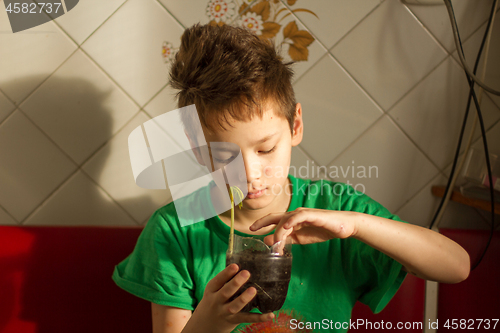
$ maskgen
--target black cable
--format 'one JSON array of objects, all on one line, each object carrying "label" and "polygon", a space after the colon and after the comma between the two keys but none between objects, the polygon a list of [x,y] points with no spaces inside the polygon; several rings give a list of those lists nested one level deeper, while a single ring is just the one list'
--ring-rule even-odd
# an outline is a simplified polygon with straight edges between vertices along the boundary
[{"label": "black cable", "polygon": [[[442,207],[446,195],[450,189],[451,180],[455,171],[456,163],[459,153],[464,130],[470,106],[470,98],[472,95],[475,105],[479,120],[485,153],[489,180],[490,184],[491,209],[492,217],[490,235],[482,255],[472,267],[472,271],[476,268],[482,260],[491,242],[494,231],[494,195],[491,167],[484,123],[478,100],[474,90],[474,81],[470,76],[466,69],[465,71],[466,76],[470,87],[470,91],[468,103],[461,132],[452,170],[450,178],[448,182],[446,190],[437,212],[429,228],[432,228],[435,222],[437,216]],[[452,28],[453,28],[456,35],[459,47],[457,45],[457,52],[464,57],[463,49],[451,1],[445,0],[451,19]],[[486,38],[492,23],[492,19],[496,6],[497,0],[494,1],[488,24],[476,61],[474,72],[476,72],[479,61]]]},{"label": "black cable", "polygon": [[[441,210],[444,204],[446,198],[450,189],[453,177],[455,173],[459,157],[464,134],[467,122],[471,104],[472,100],[472,96],[474,84],[474,82],[470,88],[467,104],[466,110],[464,116],[457,146],[450,174],[445,190],[444,194],[430,225],[428,229],[432,229]],[[474,67],[474,73],[476,73],[479,65],[483,49],[487,39],[488,34],[491,28],[494,11],[496,4],[496,0],[495,0],[489,17],[488,22],[476,59]],[[460,43],[460,48],[462,47],[461,44],[460,36],[458,35]],[[461,51],[457,49],[457,53]]]},{"label": "black cable", "polygon": [[[466,62],[464,53],[458,52],[458,54],[462,66],[466,73],[468,77],[480,86],[485,90],[495,95],[500,95],[500,91],[494,89],[487,85],[476,77],[475,74],[471,72]],[[448,13],[450,17],[450,21],[452,22],[452,28],[456,47],[458,51],[459,45],[460,43],[460,48],[462,48],[455,17],[454,14],[452,5],[451,0],[444,0]],[[454,20],[456,24],[453,24]]]}]

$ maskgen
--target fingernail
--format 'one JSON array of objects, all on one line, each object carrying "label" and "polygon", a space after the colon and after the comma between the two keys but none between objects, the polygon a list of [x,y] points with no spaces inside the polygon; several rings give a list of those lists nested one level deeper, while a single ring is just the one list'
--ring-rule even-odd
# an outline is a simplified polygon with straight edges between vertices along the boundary
[{"label": "fingernail", "polygon": [[252,231],[254,230],[254,225],[253,224],[248,228]]},{"label": "fingernail", "polygon": [[249,272],[245,270],[246,271],[242,271],[241,273],[241,276],[244,278],[249,278],[250,274]]}]

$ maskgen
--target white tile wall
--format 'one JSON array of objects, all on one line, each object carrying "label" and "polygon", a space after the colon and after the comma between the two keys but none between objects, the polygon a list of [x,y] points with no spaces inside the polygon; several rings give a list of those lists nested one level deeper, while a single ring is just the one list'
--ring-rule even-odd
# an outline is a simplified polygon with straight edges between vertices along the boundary
[{"label": "white tile wall", "polygon": [[157,1],[129,0],[81,46],[98,64],[142,106],[167,83],[168,68],[164,63],[161,54],[162,43],[166,40],[176,42],[178,41],[183,30],[181,26],[163,8]]},{"label": "white tile wall", "polygon": [[142,112],[136,116],[83,166],[83,170],[90,175],[90,177],[112,196],[116,201],[120,205],[138,222],[140,222],[147,218],[155,208],[159,207],[171,198],[169,191],[157,190],[148,190],[138,187],[135,183],[133,176],[129,158],[128,143],[128,137],[132,130],[151,119]]},{"label": "white tile wall", "polygon": [[71,15],[65,15],[61,16],[55,20],[68,34],[69,36],[79,44],[83,43],[101,24],[111,16],[116,9],[123,4],[127,0],[108,0],[104,1],[98,0],[79,1],[77,10],[71,11]]},{"label": "white tile wall", "polygon": [[[367,15],[383,1],[377,0],[353,0],[349,1],[339,0],[313,0],[308,2],[297,1],[294,5],[289,7],[299,19],[324,45],[328,50],[332,47],[353,28]],[[315,15],[305,11],[299,9],[306,9],[312,11]]]},{"label": "white tile wall", "polygon": [[305,136],[301,145],[320,165],[327,165],[331,160],[345,149],[349,144],[369,127],[383,112],[358,86],[328,54],[323,58],[312,68],[294,85],[297,101],[301,103],[303,110]]},{"label": "white tile wall", "polygon": [[[440,5],[432,6],[409,5],[410,12],[411,10],[423,24],[449,52],[453,52],[455,48],[454,38],[449,19],[448,13],[444,4]],[[452,2],[454,12],[460,32],[461,39],[465,40],[483,23],[488,19],[488,14],[492,7],[492,1],[487,0],[481,1],[455,0]]]},{"label": "white tile wall", "polygon": [[14,218],[9,215],[4,209],[0,208],[0,225],[17,225],[17,223]]},{"label": "white tile wall", "polygon": [[7,118],[8,115],[15,110],[15,106],[8,100],[4,94],[0,91],[0,123]]},{"label": "white tile wall", "polygon": [[[0,11],[0,88],[10,99],[16,103],[20,102],[25,98],[53,72],[78,46],[51,21],[31,29],[13,34],[9,24],[7,14],[2,4]],[[29,79],[26,84],[21,86],[15,83],[21,79]]]},{"label": "white tile wall", "polygon": [[46,199],[49,194],[53,191],[75,170],[76,166],[63,152],[52,143],[50,139],[35,126],[27,117],[18,110],[0,126],[0,156],[2,156],[0,167],[2,177],[0,179],[0,205],[19,221],[23,221],[26,216]]},{"label": "white tile wall", "polygon": [[[498,90],[500,83],[500,63],[495,60],[500,58],[500,13],[497,11],[492,30],[488,57],[486,57],[484,51],[482,55],[480,65],[477,72],[478,77],[482,77],[485,58],[488,58],[486,68],[487,69],[485,73],[484,82]],[[465,57],[470,68],[473,70],[478,51],[486,29],[486,22],[464,43],[464,49]],[[497,96],[487,93],[495,102],[500,108],[500,96]],[[459,59],[455,50],[453,53],[454,58],[459,62]]]},{"label": "white tile wall", "polygon": [[[390,114],[426,155],[441,169],[447,166],[452,161],[464,115],[468,97],[469,87],[464,77],[464,72],[454,60],[449,58],[441,64],[428,76],[422,81],[391,110]],[[493,104],[489,98],[485,97],[482,104],[483,115],[487,128],[500,119],[500,110]],[[475,106],[470,109],[470,116],[475,114]],[[465,138],[467,138],[470,132],[466,131]]]},{"label": "white tile wall", "polygon": [[445,58],[446,54],[441,48],[401,4],[398,0],[386,0],[341,41],[332,49],[332,53],[383,108],[387,110],[412,87],[440,63]]},{"label": "white tile wall", "polygon": [[395,125],[389,117],[384,116],[371,127],[357,140],[328,166],[329,175],[337,181],[350,182],[356,189],[365,193],[393,212],[401,206],[437,174],[438,170],[410,141]]},{"label": "white tile wall", "polygon": [[22,110],[79,165],[101,146],[140,109],[81,51],[77,51],[38,89],[24,102],[20,106]]},{"label": "white tile wall", "polygon": [[[183,29],[197,22],[208,23],[207,0],[86,0],[58,20],[12,35],[5,11],[0,7],[0,224],[61,225],[131,225],[144,223],[152,212],[171,198],[168,191],[143,190],[135,185],[128,160],[127,137],[131,130],[146,120],[177,108],[173,91],[167,84],[168,67],[161,55],[163,41],[167,41],[178,47]],[[294,88],[304,110],[305,138],[299,147],[293,148],[291,165],[312,178],[335,177],[331,172],[320,176],[311,173],[321,166],[336,167],[377,166],[378,177],[365,178],[344,176],[340,179],[365,186],[366,193],[409,222],[426,226],[439,200],[430,195],[430,187],[436,183],[443,183],[450,164],[468,89],[457,62],[451,55],[454,51],[449,24],[444,6],[408,6],[397,0],[311,0],[277,4],[281,28],[276,38],[278,45],[283,41],[282,28],[294,20],[298,29],[310,32],[315,41],[308,47],[308,60],[296,63]],[[492,0],[453,0],[467,56],[473,58],[480,42]],[[485,220],[476,210],[451,203],[441,226],[476,228],[485,226]],[[484,97],[483,104],[491,151],[500,154],[500,97]],[[486,82],[500,90],[500,65],[495,59],[500,57],[500,14],[495,23]],[[243,3],[255,6],[260,0],[226,0],[236,12],[229,21],[238,22],[237,10]],[[283,55],[289,60],[288,44],[283,43]],[[474,145],[481,145],[477,133]]]},{"label": "white tile wall", "polygon": [[87,176],[83,172],[78,171],[41,206],[25,221],[24,225],[128,225],[136,225],[134,219],[127,214],[100,188]]}]

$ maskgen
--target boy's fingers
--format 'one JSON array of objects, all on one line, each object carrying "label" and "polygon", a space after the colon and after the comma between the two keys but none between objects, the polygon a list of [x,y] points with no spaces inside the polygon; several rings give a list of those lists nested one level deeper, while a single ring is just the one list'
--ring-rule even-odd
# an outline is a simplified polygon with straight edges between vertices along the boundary
[{"label": "boy's fingers", "polygon": [[282,241],[284,245],[286,242],[286,238],[295,230],[292,228],[288,229],[278,228],[274,234],[269,236],[274,236],[273,239],[273,243],[270,245],[273,245],[278,242],[281,241]]},{"label": "boy's fingers", "polygon": [[230,313],[235,314],[236,314],[241,311],[244,307],[246,305],[256,296],[257,292],[255,288],[253,287],[249,287],[251,288],[246,289],[241,295],[228,304],[228,309]]},{"label": "boy's fingers", "polygon": [[251,231],[255,231],[260,229],[261,228],[268,226],[272,224],[277,224],[282,218],[285,213],[271,213],[255,221],[249,228]]},{"label": "boy's fingers", "polygon": [[212,279],[208,282],[205,290],[209,292],[216,292],[222,288],[238,271],[238,269],[239,269],[237,264],[231,264],[219,273]]},{"label": "boy's fingers", "polygon": [[235,294],[245,283],[249,278],[251,274],[246,270],[242,270],[244,271],[239,272],[232,280],[228,282],[219,290],[218,294],[222,301],[223,302],[225,302]]}]

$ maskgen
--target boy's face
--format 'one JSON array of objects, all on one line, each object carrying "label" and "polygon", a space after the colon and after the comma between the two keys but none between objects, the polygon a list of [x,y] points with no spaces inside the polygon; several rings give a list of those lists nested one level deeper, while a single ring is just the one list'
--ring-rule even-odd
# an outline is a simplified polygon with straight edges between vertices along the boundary
[{"label": "boy's face", "polygon": [[[206,142],[230,142],[239,145],[245,165],[248,195],[243,202],[243,209],[256,210],[268,207],[270,210],[290,194],[290,189],[285,188],[288,183],[287,179],[291,156],[291,148],[301,142],[303,133],[302,112],[300,104],[297,104],[294,125],[295,135],[291,133],[289,124],[285,118],[277,116],[274,110],[274,103],[268,103],[261,119],[257,116],[246,122],[229,119],[230,126],[225,126],[227,130],[220,130],[216,132],[205,132]],[[215,168],[218,163],[223,164],[233,157],[230,152],[212,150],[212,156]]]}]

